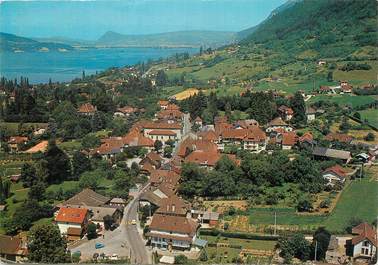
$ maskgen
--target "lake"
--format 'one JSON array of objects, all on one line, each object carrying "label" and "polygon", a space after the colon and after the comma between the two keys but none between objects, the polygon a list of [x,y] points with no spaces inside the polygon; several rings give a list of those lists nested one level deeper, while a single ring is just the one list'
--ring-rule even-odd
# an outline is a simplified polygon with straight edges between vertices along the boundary
[{"label": "lake", "polygon": [[83,69],[88,74],[92,74],[97,71],[101,71],[111,67],[120,67],[128,65],[132,65],[143,61],[145,62],[150,59],[155,60],[161,58],[166,58],[178,53],[188,52],[190,54],[198,53],[198,49],[192,48],[111,48],[105,49],[76,50],[65,52],[28,52],[18,53],[8,52],[0,53],[0,75],[9,79],[20,78],[21,76],[28,77],[30,83],[44,83],[48,82],[50,77],[53,82],[58,81],[60,82],[69,81],[77,77],[81,77]]}]

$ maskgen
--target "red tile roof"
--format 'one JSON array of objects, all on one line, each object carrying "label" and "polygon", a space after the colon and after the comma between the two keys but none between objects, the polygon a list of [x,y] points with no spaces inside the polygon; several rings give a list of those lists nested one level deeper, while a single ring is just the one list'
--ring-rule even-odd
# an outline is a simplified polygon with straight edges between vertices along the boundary
[{"label": "red tile roof", "polygon": [[147,137],[143,136],[144,135],[136,130],[131,130],[127,135],[123,137],[123,142],[125,145],[132,146],[151,147],[155,146],[154,145],[154,141],[151,139]]},{"label": "red tile roof", "polygon": [[294,113],[293,109],[284,105],[283,105],[279,107],[278,110],[279,111],[284,114],[289,115],[293,115]]},{"label": "red tile roof", "polygon": [[196,222],[192,220],[185,217],[179,216],[165,215],[155,214],[152,219],[150,226],[149,225],[150,230],[155,230],[171,232],[186,234],[191,235],[189,236],[194,236],[199,226],[200,225]]},{"label": "red tile roof", "polygon": [[217,141],[218,139],[218,137],[214,130],[207,130],[209,131],[199,132],[198,134],[199,138],[203,140],[213,141]]},{"label": "red tile roof", "polygon": [[347,173],[344,168],[339,165],[335,165],[333,166],[328,168],[324,170],[324,173],[331,172],[343,178],[345,178],[347,175]]},{"label": "red tile roof", "polygon": [[366,239],[370,241],[376,248],[377,246],[377,233],[374,227],[365,222],[366,223],[362,223],[352,229],[352,233],[354,234],[358,234],[358,235],[352,238],[352,245],[355,245]]},{"label": "red tile roof", "polygon": [[182,118],[184,114],[181,111],[177,110],[171,110],[165,109],[167,110],[162,110],[157,113],[156,115],[158,119],[178,119]]},{"label": "red tile roof", "polygon": [[119,112],[123,112],[121,113],[128,114],[133,113],[138,111],[138,109],[130,106],[124,106],[126,107],[118,108],[117,111]]},{"label": "red tile roof", "polygon": [[154,122],[146,122],[142,124],[143,128],[148,129],[182,129],[182,125],[178,123],[172,123]]},{"label": "red tile roof", "polygon": [[174,136],[178,135],[174,132],[170,130],[151,130],[151,131],[147,133],[150,135],[162,135]]},{"label": "red tile roof", "polygon": [[10,138],[8,142],[8,144],[21,144],[28,141],[28,137],[20,136],[14,136],[10,137]]},{"label": "red tile roof", "polygon": [[183,158],[188,155],[191,151],[200,150],[207,152],[217,152],[218,148],[216,144],[211,141],[207,140],[198,139],[196,140],[188,138],[187,138],[180,144],[177,155]]},{"label": "red tile roof", "polygon": [[299,138],[299,142],[303,142],[307,141],[309,142],[313,141],[313,136],[311,132],[307,132],[305,133],[300,137]]},{"label": "red tile roof", "polygon": [[61,207],[59,211],[57,216],[55,217],[55,221],[58,222],[66,222],[70,223],[83,224],[87,216],[88,212],[88,210],[84,208],[71,208]]},{"label": "red tile roof", "polygon": [[180,179],[180,174],[179,176],[176,172],[169,170],[154,170],[153,172],[152,170],[149,181],[152,184],[168,183],[175,186],[177,185]]},{"label": "red tile roof", "polygon": [[284,132],[286,133],[282,133],[282,145],[291,146],[295,145],[297,141],[297,137],[296,132]]},{"label": "red tile roof", "polygon": [[84,104],[83,104],[79,107],[78,112],[81,113],[92,113],[96,112],[97,109],[90,103],[86,103]]},{"label": "red tile roof", "polygon": [[186,216],[186,213],[189,211],[190,205],[182,199],[176,195],[172,195],[172,196],[162,199],[161,202],[160,207],[157,209],[156,214],[175,215],[179,215]]}]

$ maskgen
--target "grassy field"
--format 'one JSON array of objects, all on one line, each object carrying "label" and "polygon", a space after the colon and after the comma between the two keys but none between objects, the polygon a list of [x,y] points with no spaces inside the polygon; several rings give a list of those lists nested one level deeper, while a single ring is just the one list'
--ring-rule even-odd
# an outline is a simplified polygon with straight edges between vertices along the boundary
[{"label": "grassy field", "polygon": [[207,240],[209,244],[210,243],[227,243],[233,245],[239,245],[243,248],[255,249],[262,250],[272,250],[274,249],[277,242],[276,241],[262,240],[253,240],[234,238],[220,237],[219,239],[215,236],[201,236],[201,239]]},{"label": "grassy field", "polygon": [[377,98],[377,96],[359,96],[347,95],[343,94],[345,95],[321,95],[313,97],[309,100],[309,103],[312,103],[317,102],[322,100],[325,101],[335,102],[339,104],[340,105],[355,107],[367,104],[374,102]]},{"label": "grassy field", "polygon": [[[361,63],[366,63],[372,66],[372,69],[368,70],[362,70],[344,71],[338,70],[334,71],[334,72],[333,76],[335,80],[344,80],[353,81],[350,83],[357,84],[376,83],[377,74],[378,68],[378,62],[376,61],[368,61],[366,62],[358,62]],[[347,62],[343,62],[345,63],[340,63],[338,64],[342,65]]]},{"label": "grassy field", "polygon": [[364,120],[366,119],[370,124],[378,128],[378,109],[369,109],[360,111],[358,112],[361,114],[361,118]]},{"label": "grassy field", "polygon": [[[15,122],[3,122],[1,125],[5,127],[12,135],[17,135],[18,130],[19,126],[19,123]],[[47,127],[47,123],[23,123],[22,127],[23,129],[32,128],[36,129],[37,128],[45,128]]]},{"label": "grassy field", "polygon": [[[346,188],[342,194],[340,199],[334,210],[329,217],[325,220],[324,224],[330,231],[342,231],[348,223],[351,217],[357,217],[369,222],[374,221],[378,214],[378,209],[375,204],[378,200],[378,183],[374,176],[372,171],[367,176],[361,180],[356,180],[351,183],[351,185]],[[374,171],[375,177],[378,172]]]}]

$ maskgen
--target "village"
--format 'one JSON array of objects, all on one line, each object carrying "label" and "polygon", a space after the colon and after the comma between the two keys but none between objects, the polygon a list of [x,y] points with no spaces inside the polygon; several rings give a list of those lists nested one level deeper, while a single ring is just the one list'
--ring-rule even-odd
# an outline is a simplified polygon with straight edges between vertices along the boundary
[{"label": "village", "polygon": [[[239,158],[238,151],[269,156],[276,152],[284,152],[291,162],[297,159],[296,150],[305,150],[312,159],[320,161],[336,161],[320,173],[327,191],[341,192],[348,184],[364,176],[363,167],[373,168],[378,151],[377,146],[372,145],[358,153],[345,150],[338,146],[353,145],[354,138],[346,133],[330,132],[323,137],[328,146],[318,144],[319,138],[310,130],[298,130],[291,121],[296,113],[290,106],[282,105],[277,108],[278,116],[263,125],[253,119],[229,120],[228,116],[216,116],[213,124],[204,123],[202,119],[181,111],[176,100],[158,100],[158,111],[151,120],[137,120],[124,136],[103,137],[98,147],[80,151],[88,158],[96,157],[115,167],[123,160],[130,168],[138,168],[138,173],[146,182],[140,182],[130,189],[127,197],[111,197],[100,194],[88,187],[54,206],[54,216],[52,221],[66,239],[72,255],[77,256],[80,261],[119,260],[128,260],[133,263],[176,263],[182,258],[204,262],[209,261],[249,262],[253,259],[278,260],[277,243],[284,231],[275,224],[270,232],[264,230],[251,235],[231,230],[229,221],[230,211],[240,211],[234,198],[227,203],[227,196],[217,196],[204,203],[205,198],[188,201],[182,196],[183,166],[189,164],[208,172],[215,171],[226,161],[236,167],[241,167],[245,163]],[[348,236],[331,235],[328,249],[323,250],[326,262],[338,264],[350,260],[374,260],[377,244],[375,227],[363,221],[352,228]],[[27,250],[25,237],[20,234],[13,236],[0,235],[0,255],[7,260],[25,261]],[[29,137],[14,135],[8,139],[9,152],[15,154],[21,152],[27,154],[46,151],[49,144],[45,139],[24,151],[19,148],[28,143]],[[334,209],[337,199],[325,199],[317,206],[303,206],[297,211],[322,212],[324,208],[328,209],[327,214]],[[145,110],[129,106],[116,109],[114,118],[128,119],[132,115],[137,115]],[[312,124],[328,110],[306,106],[305,117],[307,124]],[[96,115],[97,107],[88,102],[78,106],[77,114],[89,118]],[[216,197],[224,197],[226,203],[213,208],[211,201],[217,202]],[[14,183],[20,182],[21,175],[12,175],[9,179]],[[43,134],[46,129],[38,128],[33,134]],[[123,155],[125,150],[133,150],[131,156]],[[1,206],[2,211],[6,210],[7,204]],[[314,238],[306,236],[310,243]],[[346,85],[342,82],[344,94]],[[218,253],[211,253],[215,247]]]}]

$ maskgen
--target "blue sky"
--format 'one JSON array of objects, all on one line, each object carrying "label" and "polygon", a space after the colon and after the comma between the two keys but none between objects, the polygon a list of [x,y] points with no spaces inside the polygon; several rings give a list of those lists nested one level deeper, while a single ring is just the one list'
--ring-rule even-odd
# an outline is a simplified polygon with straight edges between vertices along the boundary
[{"label": "blue sky", "polygon": [[43,37],[60,36],[90,40],[97,39],[108,30],[126,34],[144,34],[186,30],[203,30],[238,31],[248,28],[257,24],[267,17],[272,10],[285,2],[287,0],[117,0],[101,0],[64,1],[60,0],[52,1],[0,1],[0,31],[28,37]]}]

